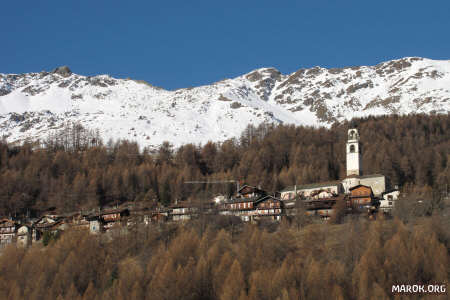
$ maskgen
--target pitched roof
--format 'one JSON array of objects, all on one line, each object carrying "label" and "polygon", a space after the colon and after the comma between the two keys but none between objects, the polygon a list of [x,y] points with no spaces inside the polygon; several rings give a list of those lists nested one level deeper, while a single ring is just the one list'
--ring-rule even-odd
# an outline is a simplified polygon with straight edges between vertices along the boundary
[{"label": "pitched roof", "polygon": [[15,226],[15,222],[13,220],[7,219],[4,219],[0,220],[0,227],[8,227]]},{"label": "pitched roof", "polygon": [[296,187],[297,190],[311,189],[325,187],[331,186],[335,186],[341,184],[341,181],[335,180],[337,181],[332,181],[316,183],[307,184],[301,185],[291,186],[287,187],[280,192],[294,191]]},{"label": "pitched roof", "polygon": [[265,191],[257,187],[248,185],[243,185],[238,191],[238,193],[242,193],[240,192],[247,188],[253,189],[256,192],[264,193]]},{"label": "pitched roof", "polygon": [[384,175],[380,174],[367,174],[369,175],[364,175],[360,176],[361,179],[368,178],[381,177],[385,177]]},{"label": "pitched roof", "polygon": [[128,211],[129,213],[129,209],[127,208],[119,208],[115,209],[111,209],[102,211],[92,214],[86,217],[89,218],[93,218],[109,214],[120,213]]},{"label": "pitched roof", "polygon": [[227,204],[240,203],[247,202],[251,202],[255,203],[263,201],[269,199],[267,198],[271,198],[278,201],[280,201],[282,200],[278,198],[271,195],[262,195],[264,196],[260,196],[245,198],[233,198],[227,201],[224,202]]},{"label": "pitched roof", "polygon": [[369,186],[360,184],[358,185],[357,185],[353,187],[349,188],[350,191],[360,187],[364,187],[369,188],[372,192],[372,188]]},{"label": "pitched roof", "polygon": [[278,198],[270,195],[266,195],[266,196],[260,198],[256,200],[256,202],[260,202],[269,199],[267,198],[271,198],[277,201],[280,201],[281,203],[281,199]]},{"label": "pitched roof", "polygon": [[46,222],[45,224],[49,223],[53,223],[52,224],[58,221],[60,221],[61,218],[59,217],[55,217],[47,215],[44,215],[40,217],[33,222],[33,224],[44,224],[44,222],[40,223],[42,220],[47,219],[53,220],[53,222]]},{"label": "pitched roof", "polygon": [[372,178],[381,177],[385,177],[384,175],[380,174],[370,174],[366,175],[350,175],[344,178],[344,179],[349,178],[357,178],[361,179]]},{"label": "pitched roof", "polygon": [[400,192],[399,189],[391,189],[393,190],[388,190],[382,193],[381,195],[384,195],[389,194],[395,192]]},{"label": "pitched roof", "polygon": [[62,220],[57,220],[57,221],[49,223],[35,223],[34,226],[38,228],[49,228],[60,225],[62,222]]},{"label": "pitched roof", "polygon": [[187,201],[184,201],[180,202],[170,205],[169,208],[189,208],[194,206],[193,203]]}]

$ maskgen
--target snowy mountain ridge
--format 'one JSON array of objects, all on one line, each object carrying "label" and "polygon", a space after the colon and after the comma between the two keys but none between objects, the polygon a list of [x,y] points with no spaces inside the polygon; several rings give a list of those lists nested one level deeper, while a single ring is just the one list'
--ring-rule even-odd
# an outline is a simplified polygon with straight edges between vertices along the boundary
[{"label": "snowy mountain ridge", "polygon": [[74,74],[66,67],[60,67],[51,72],[16,74],[0,74],[0,135],[13,142],[42,139],[68,122],[79,122],[86,128],[98,129],[105,141],[110,138],[136,140],[141,146],[156,146],[167,140],[177,146],[187,143],[204,143],[209,140],[220,141],[239,136],[249,123],[258,125],[262,122],[320,126],[329,126],[334,122],[368,115],[421,113],[447,113],[450,109],[450,60],[440,61],[414,57],[410,57],[369,66],[328,69],[318,67],[299,70],[291,74],[284,75],[274,68],[262,68],[232,79],[228,79],[208,85],[171,91],[152,86],[146,82],[128,79],[117,79],[104,75],[90,77]]}]

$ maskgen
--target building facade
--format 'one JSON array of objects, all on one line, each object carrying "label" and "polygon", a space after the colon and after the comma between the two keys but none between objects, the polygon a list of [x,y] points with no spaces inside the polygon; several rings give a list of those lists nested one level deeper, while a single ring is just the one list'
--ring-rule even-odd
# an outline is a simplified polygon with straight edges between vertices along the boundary
[{"label": "building facade", "polygon": [[363,175],[362,160],[362,154],[363,150],[361,146],[359,132],[355,127],[348,130],[348,138],[346,146],[346,151],[347,155],[346,158],[347,166],[346,173],[347,177],[342,180],[342,183],[345,193],[350,193],[350,189],[356,186],[361,185],[370,186],[375,196],[381,197],[382,193],[386,192],[387,185],[387,181],[385,176],[381,174],[373,174]]},{"label": "building facade", "polygon": [[290,186],[281,191],[280,194],[281,200],[286,201],[295,199],[296,195],[300,196],[300,198],[306,198],[310,196],[318,191],[324,191],[329,193],[336,194],[343,193],[344,189],[340,181],[332,181],[330,182],[325,182],[310,184]]},{"label": "building facade", "polygon": [[379,174],[371,174],[369,175],[364,175],[360,176],[354,175],[349,176],[342,180],[342,183],[345,193],[350,193],[350,189],[358,185],[363,185],[370,186],[375,196],[380,197],[386,190],[387,184],[385,175]]},{"label": "building facade", "polygon": [[10,244],[11,244],[15,241],[16,235],[16,223],[12,220],[6,219],[2,219],[4,220],[0,220],[0,248],[3,248]]},{"label": "building facade", "polygon": [[397,189],[389,191],[388,191],[382,194],[382,199],[380,200],[380,204],[379,209],[383,211],[384,212],[389,212],[395,207],[395,203],[398,198],[400,194],[399,190]]},{"label": "building facade", "polygon": [[351,188],[349,198],[350,196],[350,200],[352,207],[360,209],[369,208],[375,204],[375,199],[374,195],[370,186],[361,185],[357,185],[357,186]]},{"label": "building facade", "polygon": [[32,238],[32,228],[26,225],[22,225],[17,231],[17,245],[24,248],[29,246],[30,244],[31,246]]}]

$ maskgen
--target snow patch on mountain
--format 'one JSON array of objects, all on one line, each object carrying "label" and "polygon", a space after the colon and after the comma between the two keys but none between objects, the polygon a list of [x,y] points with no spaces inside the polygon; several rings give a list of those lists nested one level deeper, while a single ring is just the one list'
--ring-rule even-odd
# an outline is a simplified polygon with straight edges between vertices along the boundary
[{"label": "snow patch on mountain", "polygon": [[128,79],[116,79],[106,75],[88,77],[72,73],[68,67],[61,67],[49,72],[18,74],[0,74],[0,133],[11,142],[46,138],[51,132],[60,128],[67,122],[79,122],[85,127],[98,130],[104,139],[133,139],[143,146],[156,146],[167,140],[177,146],[187,143],[204,143],[208,141],[220,141],[239,136],[248,124],[258,125],[264,123],[328,126],[334,122],[355,117],[386,114],[431,113],[448,113],[450,106],[450,62],[411,57],[386,62],[373,66],[368,66],[328,69],[318,67],[299,70],[291,74],[284,75],[274,68],[261,68],[233,79],[227,79],[210,85],[170,91],[155,87],[145,82]]}]

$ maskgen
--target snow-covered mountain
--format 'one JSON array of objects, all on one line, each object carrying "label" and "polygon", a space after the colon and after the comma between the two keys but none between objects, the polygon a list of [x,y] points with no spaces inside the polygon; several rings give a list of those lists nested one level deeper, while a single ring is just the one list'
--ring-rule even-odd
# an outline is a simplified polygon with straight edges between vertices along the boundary
[{"label": "snow-covered mountain", "polygon": [[203,143],[209,140],[220,141],[240,135],[249,123],[257,125],[263,122],[330,126],[333,122],[368,115],[422,113],[447,113],[450,109],[450,61],[439,61],[413,57],[381,63],[375,66],[368,66],[328,69],[318,67],[299,70],[293,74],[284,75],[274,68],[259,69],[233,79],[228,79],[209,85],[170,91],[155,87],[145,82],[128,79],[116,79],[106,75],[88,77],[74,74],[66,67],[60,67],[51,72],[17,74],[0,74],[0,139],[2,135],[11,142],[29,139],[42,139],[68,122],[79,122],[85,127],[99,130],[105,140],[124,138],[137,141],[143,146],[157,146],[167,139],[176,146],[186,143]]}]

